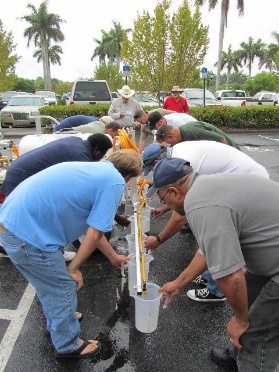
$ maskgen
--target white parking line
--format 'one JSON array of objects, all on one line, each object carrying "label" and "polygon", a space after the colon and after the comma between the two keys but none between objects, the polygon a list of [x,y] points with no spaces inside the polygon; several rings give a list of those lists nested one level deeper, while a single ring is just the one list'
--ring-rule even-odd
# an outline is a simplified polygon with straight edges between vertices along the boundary
[{"label": "white parking line", "polygon": [[0,345],[0,372],[3,372],[9,359],[14,347],[15,343],[24,324],[27,315],[35,296],[35,292],[34,287],[30,284],[28,284],[26,289],[16,310],[0,309],[0,319],[12,320],[9,325]]},{"label": "white parking line", "polygon": [[260,137],[266,139],[275,141],[279,142],[279,139],[268,137],[269,136],[257,135]]}]

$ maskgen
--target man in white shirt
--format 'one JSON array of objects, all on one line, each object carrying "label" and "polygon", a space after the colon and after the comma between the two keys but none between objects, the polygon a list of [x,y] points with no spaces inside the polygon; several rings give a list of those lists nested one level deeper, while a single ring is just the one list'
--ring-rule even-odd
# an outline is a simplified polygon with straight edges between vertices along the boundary
[{"label": "man in white shirt", "polygon": [[179,127],[189,122],[198,121],[194,117],[188,114],[184,113],[174,113],[168,114],[163,116],[162,114],[157,111],[155,111],[149,115],[149,129],[152,130],[156,129],[157,130],[160,126],[164,125],[168,125],[174,127]]}]

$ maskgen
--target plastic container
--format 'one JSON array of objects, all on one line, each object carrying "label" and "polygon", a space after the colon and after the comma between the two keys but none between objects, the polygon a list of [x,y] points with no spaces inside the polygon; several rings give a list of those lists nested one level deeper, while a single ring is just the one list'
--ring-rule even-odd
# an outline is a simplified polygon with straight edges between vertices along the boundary
[{"label": "plastic container", "polygon": [[146,232],[149,231],[150,231],[150,224],[151,216],[151,212],[153,209],[153,208],[147,205],[141,210],[141,216],[143,217],[147,217],[146,226]]},{"label": "plastic container", "polygon": [[[146,216],[141,215],[141,219],[142,231],[144,233],[149,231],[150,229],[150,219],[148,222],[148,217]],[[129,217],[128,220],[131,221],[130,228],[131,226],[131,234],[135,234],[135,216],[133,215]]]},{"label": "plastic container", "polygon": [[[128,262],[128,287],[130,295],[131,296],[135,296],[137,292],[136,287],[137,282],[136,273],[136,257],[134,253],[127,256],[131,259]],[[150,262],[154,259],[153,256],[152,256],[148,254],[144,254],[145,261],[145,265],[146,281],[148,281],[149,267]]]},{"label": "plastic container", "polygon": [[159,312],[160,304],[160,299],[163,293],[158,293],[159,286],[153,283],[147,283],[147,293],[141,295],[135,294],[135,325],[138,330],[143,333],[150,333],[155,331],[157,327],[158,323]]},{"label": "plastic container", "polygon": [[[128,248],[129,254],[136,253],[135,244],[136,239],[135,234],[129,234],[125,236],[126,239],[128,243]],[[147,236],[148,235],[142,234],[142,239],[143,245],[144,247],[144,241]]]}]

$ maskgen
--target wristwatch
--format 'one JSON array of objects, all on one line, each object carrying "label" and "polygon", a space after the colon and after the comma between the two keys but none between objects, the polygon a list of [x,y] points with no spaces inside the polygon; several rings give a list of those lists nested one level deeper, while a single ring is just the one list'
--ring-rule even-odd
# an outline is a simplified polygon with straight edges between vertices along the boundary
[{"label": "wristwatch", "polygon": [[163,243],[163,242],[159,236],[158,234],[154,236],[156,237],[156,238],[159,243]]}]

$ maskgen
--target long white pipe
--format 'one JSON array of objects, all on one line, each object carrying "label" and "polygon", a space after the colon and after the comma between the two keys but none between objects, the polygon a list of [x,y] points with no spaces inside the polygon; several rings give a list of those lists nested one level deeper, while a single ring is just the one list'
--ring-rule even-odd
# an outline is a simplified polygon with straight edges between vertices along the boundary
[{"label": "long white pipe", "polygon": [[134,213],[135,233],[135,245],[136,265],[136,284],[137,294],[140,295],[142,294],[142,279],[141,272],[140,253],[139,240],[138,238],[139,234],[138,223],[138,208],[139,203],[136,203],[132,206],[134,206]]}]

